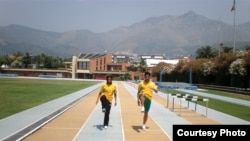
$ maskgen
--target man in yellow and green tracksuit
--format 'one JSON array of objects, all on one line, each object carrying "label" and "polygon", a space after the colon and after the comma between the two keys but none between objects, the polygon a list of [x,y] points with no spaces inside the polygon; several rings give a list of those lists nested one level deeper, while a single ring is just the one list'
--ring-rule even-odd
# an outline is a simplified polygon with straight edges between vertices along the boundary
[{"label": "man in yellow and green tracksuit", "polygon": [[108,127],[109,123],[109,117],[112,103],[113,97],[114,95],[115,101],[114,105],[116,106],[117,104],[117,90],[115,85],[113,84],[112,83],[112,76],[107,76],[106,79],[106,83],[101,86],[96,102],[96,105],[99,101],[100,99],[102,106],[102,112],[104,112],[104,121],[103,125],[105,129]]},{"label": "man in yellow and green tracksuit", "polygon": [[144,130],[146,129],[146,125],[145,125],[147,121],[148,117],[148,113],[150,108],[153,92],[156,92],[157,94],[158,90],[157,87],[154,82],[150,81],[150,72],[145,72],[144,76],[144,80],[139,83],[138,86],[138,94],[137,92],[138,100],[138,106],[141,106],[141,111],[144,112],[143,121],[142,129]]}]

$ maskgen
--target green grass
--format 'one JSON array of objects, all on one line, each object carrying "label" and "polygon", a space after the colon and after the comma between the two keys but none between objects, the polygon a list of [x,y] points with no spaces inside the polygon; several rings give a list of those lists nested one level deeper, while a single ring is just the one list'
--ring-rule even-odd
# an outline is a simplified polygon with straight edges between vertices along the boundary
[{"label": "green grass", "polygon": [[14,114],[33,107],[52,100],[66,95],[71,93],[85,88],[98,83],[100,82],[95,81],[85,81],[63,80],[56,80],[34,79],[28,79],[4,78],[0,78],[0,119],[1,119]]},{"label": "green grass", "polygon": [[[245,120],[250,121],[250,107],[240,105],[227,102],[215,99],[209,98],[208,107],[215,110],[231,115],[239,118]],[[238,94],[224,92],[212,90],[206,90],[205,93],[218,95],[225,96],[229,97],[242,99],[245,100],[250,100],[250,96]],[[174,93],[185,94],[187,93],[176,90],[168,90],[163,92],[170,93]],[[206,103],[204,102],[199,101],[196,103],[204,106],[206,106]],[[198,96],[201,98],[205,98],[206,97],[202,97]],[[194,95],[190,93],[188,93],[191,95]]]}]

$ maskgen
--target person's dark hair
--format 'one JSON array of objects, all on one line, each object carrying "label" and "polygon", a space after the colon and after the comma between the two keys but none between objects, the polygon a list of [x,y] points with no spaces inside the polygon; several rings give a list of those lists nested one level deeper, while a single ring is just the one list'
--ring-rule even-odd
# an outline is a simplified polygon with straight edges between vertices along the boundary
[{"label": "person's dark hair", "polygon": [[112,79],[112,76],[111,75],[107,75],[106,77],[106,81],[109,77],[110,78]]},{"label": "person's dark hair", "polygon": [[[111,75],[107,75],[106,78],[107,83],[106,81],[107,84],[112,84],[112,77]],[[108,81],[109,77],[111,80],[111,81]]]},{"label": "person's dark hair", "polygon": [[149,75],[150,77],[151,73],[149,72],[145,72],[144,76],[145,75]]}]

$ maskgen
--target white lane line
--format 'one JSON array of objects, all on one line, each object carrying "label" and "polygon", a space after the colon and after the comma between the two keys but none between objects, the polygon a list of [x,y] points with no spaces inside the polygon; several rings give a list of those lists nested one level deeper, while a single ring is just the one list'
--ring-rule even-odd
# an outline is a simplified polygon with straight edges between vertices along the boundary
[{"label": "white lane line", "polygon": [[71,141],[75,141],[84,128],[94,113],[95,111],[98,107],[97,104],[94,109],[94,111],[93,109],[90,115],[89,115],[87,119],[82,126],[78,132],[75,136],[73,140]]},{"label": "white lane line", "polygon": [[[117,88],[117,94],[118,92],[117,97],[117,101],[119,101],[118,106],[119,104],[120,110],[119,114],[120,112],[121,121],[122,135],[122,141],[125,141],[125,136],[123,122],[122,113],[121,104],[120,106],[120,101],[119,92],[120,94],[118,87]],[[120,85],[122,85],[121,82]]]}]

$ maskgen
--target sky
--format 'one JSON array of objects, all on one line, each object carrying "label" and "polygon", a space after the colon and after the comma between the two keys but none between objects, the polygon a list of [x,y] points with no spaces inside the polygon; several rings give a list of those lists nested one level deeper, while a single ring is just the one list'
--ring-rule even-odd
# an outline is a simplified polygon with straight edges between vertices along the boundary
[{"label": "sky", "polygon": [[0,0],[0,26],[6,26],[10,24],[16,24],[46,31],[61,32],[66,32],[72,30],[89,30],[96,33],[106,32],[123,26],[130,26],[138,22],[140,22],[150,17],[162,16],[166,15],[173,16],[180,16],[190,11],[192,11],[209,19],[221,21],[233,25],[234,21],[234,12],[235,12],[235,17],[236,25],[250,21],[250,0],[236,0],[235,6],[235,10],[236,11],[231,11],[233,4],[233,0]]}]

